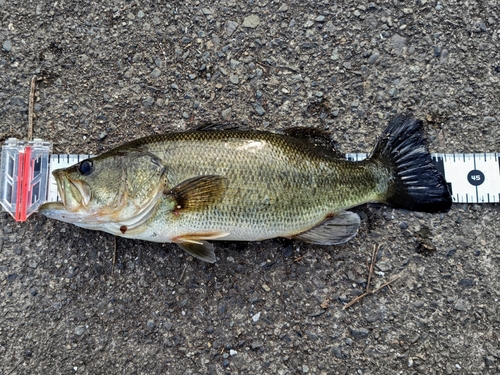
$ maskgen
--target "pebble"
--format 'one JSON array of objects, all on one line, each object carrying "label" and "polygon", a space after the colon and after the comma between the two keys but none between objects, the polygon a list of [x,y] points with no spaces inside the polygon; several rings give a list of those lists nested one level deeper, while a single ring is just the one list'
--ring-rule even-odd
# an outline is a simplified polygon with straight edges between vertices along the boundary
[{"label": "pebble", "polygon": [[240,61],[232,59],[230,61],[230,67],[233,69],[237,68],[240,64]]},{"label": "pebble", "polygon": [[31,268],[37,268],[38,262],[34,259],[30,259],[28,263],[28,266]]},{"label": "pebble", "polygon": [[263,116],[266,112],[262,106],[258,103],[254,103],[254,105],[253,105],[255,110],[259,116]]},{"label": "pebble", "polygon": [[487,116],[483,118],[483,122],[488,123],[492,123],[496,122],[496,118],[491,116]]},{"label": "pebble", "polygon": [[340,346],[336,346],[332,348],[332,351],[335,357],[339,359],[342,359],[343,357],[342,350],[341,352],[341,348]]},{"label": "pebble", "polygon": [[462,287],[470,287],[474,285],[475,284],[473,279],[465,278],[460,280],[459,279],[458,285]]},{"label": "pebble", "polygon": [[455,303],[453,309],[459,311],[465,311],[466,309],[465,303],[463,299],[458,299]]},{"label": "pebble", "polygon": [[155,327],[155,322],[152,320],[148,320],[146,326],[148,330],[153,330]]},{"label": "pebble", "polygon": [[231,108],[226,108],[228,109],[223,110],[221,114],[222,114],[223,119],[227,121],[231,119],[232,114],[231,112]]},{"label": "pebble", "polygon": [[263,346],[263,342],[261,341],[254,341],[256,342],[252,342],[251,347],[251,348],[255,350],[256,349],[258,349],[262,347]]},{"label": "pebble", "polygon": [[383,261],[379,261],[376,263],[376,267],[383,272],[387,272],[391,270],[392,268],[392,266],[388,260],[381,260]]},{"label": "pebble", "polygon": [[151,77],[154,78],[158,78],[161,74],[161,70],[158,68],[156,66],[150,74]]},{"label": "pebble", "polygon": [[74,331],[75,334],[79,336],[80,336],[84,333],[85,329],[83,326],[77,326]]},{"label": "pebble", "polygon": [[408,229],[409,225],[408,222],[404,221],[403,220],[400,224],[400,228],[403,229]]},{"label": "pebble", "polygon": [[234,33],[238,26],[238,23],[233,21],[230,21],[230,20],[226,22],[225,29],[226,35],[229,37]]},{"label": "pebble", "polygon": [[278,10],[278,12],[285,12],[289,10],[289,6],[287,4],[283,3]]},{"label": "pebble", "polygon": [[370,331],[369,329],[365,328],[361,328],[349,327],[349,330],[352,336],[356,339],[361,339],[365,338],[369,335]]},{"label": "pebble", "polygon": [[220,314],[224,314],[227,310],[227,308],[225,304],[220,304],[218,308],[218,313]]},{"label": "pebble", "polygon": [[250,15],[244,18],[243,27],[250,28],[256,28],[260,23],[260,19],[258,15]]},{"label": "pebble", "polygon": [[417,308],[420,308],[424,306],[424,301],[422,300],[415,300],[417,301],[413,302],[413,306]]},{"label": "pebble", "polygon": [[447,64],[448,62],[449,51],[447,49],[443,49],[441,52],[440,59],[439,63],[442,65]]},{"label": "pebble", "polygon": [[377,53],[373,53],[373,55],[372,53],[368,59],[368,63],[370,64],[374,64],[378,59],[380,55]]},{"label": "pebble", "polygon": [[259,312],[257,313],[256,314],[252,316],[252,321],[255,322],[259,321],[261,313]]},{"label": "pebble", "polygon": [[3,50],[7,51],[5,52],[10,52],[12,48],[12,44],[10,40],[7,40],[3,42],[2,46]]},{"label": "pebble", "polygon": [[98,137],[99,141],[101,141],[105,139],[107,137],[108,133],[104,131],[100,133]]},{"label": "pebble", "polygon": [[325,17],[323,15],[319,15],[321,16],[316,17],[314,21],[317,22],[323,22],[325,21]]},{"label": "pebble", "polygon": [[492,356],[487,356],[483,359],[485,359],[485,364],[489,367],[490,367],[494,366],[495,362],[495,358]]},{"label": "pebble", "polygon": [[145,107],[151,107],[154,103],[154,98],[149,96],[145,98],[142,103]]},{"label": "pebble", "polygon": [[267,292],[268,292],[272,289],[266,284],[263,284],[262,287],[263,290]]},{"label": "pebble", "polygon": [[232,348],[229,352],[230,356],[235,356],[237,353],[237,351],[233,349]]},{"label": "pebble", "polygon": [[397,34],[395,34],[391,39],[391,43],[395,53],[397,54],[395,55],[401,55],[405,46],[406,46],[406,38],[403,37]]},{"label": "pebble", "polygon": [[373,323],[377,321],[382,319],[384,314],[382,310],[372,309],[370,309],[367,314],[365,318],[369,323]]},{"label": "pebble", "polygon": [[306,365],[302,365],[302,372],[305,374],[309,372],[309,367]]},{"label": "pebble", "polygon": [[238,84],[239,82],[239,77],[235,74],[231,74],[229,78],[230,82],[234,84]]}]

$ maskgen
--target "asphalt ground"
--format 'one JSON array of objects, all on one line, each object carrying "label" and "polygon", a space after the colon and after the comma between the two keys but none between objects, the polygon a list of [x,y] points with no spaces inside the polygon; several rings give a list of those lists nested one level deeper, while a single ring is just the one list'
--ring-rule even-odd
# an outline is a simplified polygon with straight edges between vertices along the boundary
[{"label": "asphalt ground", "polygon": [[[363,219],[359,236],[345,245],[324,247],[279,239],[252,243],[216,243],[217,262],[211,265],[192,259],[174,245],[127,240],[35,216],[18,224],[7,213],[0,214],[0,374],[500,374],[500,264],[499,205],[455,204],[447,214],[421,214],[373,204],[357,208]],[[432,152],[500,152],[500,6],[498,1],[382,1],[375,3],[312,1],[168,1],[32,1],[0,0],[0,138],[27,137],[29,87],[32,76],[37,75],[33,136],[53,141],[55,153],[99,153],[143,135],[184,130],[205,123],[233,123],[249,128],[273,130],[299,126],[312,127],[327,131],[340,152],[369,152],[388,120],[400,112],[412,112],[424,121],[429,145]],[[344,310],[345,305],[365,292],[373,249],[377,249],[371,291],[391,282]]]}]

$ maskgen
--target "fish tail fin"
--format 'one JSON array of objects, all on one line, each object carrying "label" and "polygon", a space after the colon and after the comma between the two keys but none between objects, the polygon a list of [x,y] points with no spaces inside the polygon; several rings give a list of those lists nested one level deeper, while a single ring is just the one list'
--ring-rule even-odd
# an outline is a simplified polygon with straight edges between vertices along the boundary
[{"label": "fish tail fin", "polygon": [[416,211],[429,212],[438,212],[450,210],[452,199],[446,181],[433,164],[426,146],[422,121],[415,118],[411,115],[400,114],[392,120],[384,131],[372,153],[371,160],[389,169],[391,175],[389,179],[384,201],[393,206]]}]

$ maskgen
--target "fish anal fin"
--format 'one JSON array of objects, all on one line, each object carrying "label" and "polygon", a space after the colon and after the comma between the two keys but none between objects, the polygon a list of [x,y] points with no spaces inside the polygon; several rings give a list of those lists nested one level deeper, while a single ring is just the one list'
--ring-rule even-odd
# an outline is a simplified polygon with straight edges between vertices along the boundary
[{"label": "fish anal fin", "polygon": [[185,251],[189,254],[196,258],[209,263],[214,263],[216,259],[214,251],[214,246],[210,243],[204,240],[213,240],[225,237],[230,234],[226,232],[208,232],[204,233],[188,234],[176,237],[171,241],[176,243]]},{"label": "fish anal fin", "polygon": [[314,227],[306,231],[293,236],[295,238],[305,242],[323,245],[335,245],[345,243],[355,236],[360,226],[360,218],[358,214],[348,211],[342,211],[329,218],[326,219]]},{"label": "fish anal fin", "polygon": [[214,247],[211,243],[204,241],[199,242],[187,242],[177,243],[181,249],[182,249],[192,256],[202,261],[210,263],[215,263],[216,259],[214,251]]},{"label": "fish anal fin", "polygon": [[198,176],[184,181],[165,193],[170,198],[174,201],[174,210],[177,212],[181,212],[187,210],[197,210],[202,209],[218,201],[222,196],[227,186],[227,180],[225,177],[217,175],[208,175],[204,176]]}]

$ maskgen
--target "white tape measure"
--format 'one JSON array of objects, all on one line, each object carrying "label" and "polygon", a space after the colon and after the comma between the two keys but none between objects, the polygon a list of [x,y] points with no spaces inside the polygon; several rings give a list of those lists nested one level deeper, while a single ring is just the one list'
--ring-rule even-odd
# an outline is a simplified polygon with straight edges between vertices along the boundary
[{"label": "white tape measure", "polygon": [[[38,139],[30,142],[9,138],[2,147],[2,156],[0,172],[0,204],[18,221],[25,221],[43,202],[59,200],[56,182],[52,175],[52,171],[71,166],[92,155],[68,155],[58,154],[50,155],[52,143]],[[500,203],[500,153],[484,153],[482,154],[431,154],[432,160],[436,167],[444,176],[450,188],[454,203]],[[346,154],[346,160],[359,161],[367,158],[368,154]]]}]

